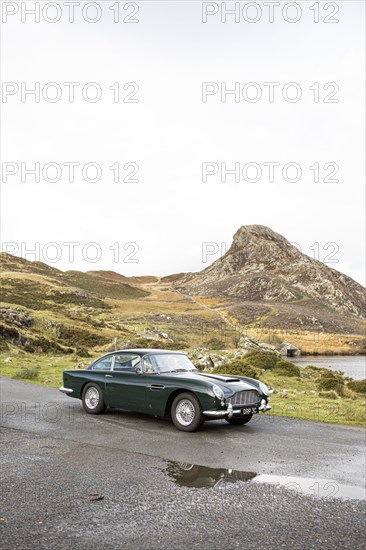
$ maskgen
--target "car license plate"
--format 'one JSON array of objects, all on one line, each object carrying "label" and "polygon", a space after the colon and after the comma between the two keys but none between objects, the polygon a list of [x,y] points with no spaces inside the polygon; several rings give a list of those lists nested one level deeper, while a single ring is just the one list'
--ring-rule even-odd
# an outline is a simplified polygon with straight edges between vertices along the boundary
[{"label": "car license plate", "polygon": [[257,413],[257,409],[255,408],[243,408],[241,411],[242,415],[254,414]]}]

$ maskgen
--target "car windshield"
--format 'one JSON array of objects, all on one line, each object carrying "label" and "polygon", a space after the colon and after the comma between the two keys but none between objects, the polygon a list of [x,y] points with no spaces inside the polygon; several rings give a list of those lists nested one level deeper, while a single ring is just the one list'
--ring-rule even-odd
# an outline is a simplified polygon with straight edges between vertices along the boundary
[{"label": "car windshield", "polygon": [[145,372],[163,373],[182,372],[189,372],[197,370],[188,358],[188,357],[182,354],[151,354],[144,357],[144,368]]}]

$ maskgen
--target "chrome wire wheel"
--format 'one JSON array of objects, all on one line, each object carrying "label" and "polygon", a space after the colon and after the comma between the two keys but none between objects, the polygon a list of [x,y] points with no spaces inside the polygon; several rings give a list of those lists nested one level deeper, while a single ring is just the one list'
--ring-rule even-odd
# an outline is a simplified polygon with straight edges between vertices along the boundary
[{"label": "chrome wire wheel", "polygon": [[171,406],[171,414],[172,420],[176,428],[182,431],[189,432],[197,431],[204,422],[205,419],[202,413],[202,407],[200,402],[194,394],[190,392],[185,392],[177,395],[174,399]]},{"label": "chrome wire wheel", "polygon": [[89,387],[91,388],[88,388],[85,394],[85,402],[88,408],[92,410],[93,409],[94,409],[98,406],[99,402],[99,394],[98,390],[94,387]]},{"label": "chrome wire wheel", "polygon": [[99,414],[103,412],[106,407],[102,390],[97,384],[93,383],[88,383],[83,389],[82,396],[82,400],[84,408],[88,414]]},{"label": "chrome wire wheel", "polygon": [[176,417],[179,423],[183,426],[189,426],[193,421],[195,417],[195,408],[193,404],[190,400],[186,399],[182,399],[177,405],[176,410]]},{"label": "chrome wire wheel", "polygon": [[184,463],[178,462],[177,465],[179,468],[187,472],[188,471],[192,470],[195,466],[194,464]]}]

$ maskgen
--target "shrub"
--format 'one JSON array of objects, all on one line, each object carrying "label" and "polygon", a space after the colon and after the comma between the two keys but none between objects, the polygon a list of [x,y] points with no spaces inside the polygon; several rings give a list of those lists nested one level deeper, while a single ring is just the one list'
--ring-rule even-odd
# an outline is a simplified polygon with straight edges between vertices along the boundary
[{"label": "shrub", "polygon": [[91,356],[88,351],[85,347],[76,347],[75,354],[76,352],[76,355],[86,358],[92,357]]},{"label": "shrub", "polygon": [[100,334],[96,332],[90,332],[87,330],[70,326],[62,325],[59,329],[59,336],[60,340],[66,343],[66,345],[72,345],[80,347],[94,347],[99,345],[103,345],[109,342],[109,338]]},{"label": "shrub", "polygon": [[353,391],[357,393],[366,394],[366,379],[362,379],[364,380],[356,380],[358,381],[353,380],[349,382],[348,382],[347,386]]},{"label": "shrub", "polygon": [[338,394],[333,390],[329,390],[331,391],[323,391],[319,392],[319,397],[323,398],[330,399],[334,400],[339,398]]},{"label": "shrub", "polygon": [[13,379],[25,379],[32,380],[37,379],[39,375],[39,371],[40,367],[36,367],[32,368],[23,367],[13,375]]},{"label": "shrub", "polygon": [[255,368],[258,368],[268,370],[273,369],[276,365],[279,360],[281,360],[279,356],[275,353],[270,351],[259,351],[253,350],[245,355],[245,362],[251,365]]},{"label": "shrub", "polygon": [[279,360],[276,364],[275,369],[274,367],[274,372],[283,376],[294,377],[300,377],[300,367],[297,366],[290,362],[286,360]]},{"label": "shrub", "polygon": [[213,337],[205,343],[205,347],[207,347],[212,350],[220,350],[224,348],[225,346],[224,342],[221,340],[215,337]]},{"label": "shrub", "polygon": [[9,350],[9,346],[4,340],[0,340],[0,351],[7,351]]},{"label": "shrub", "polygon": [[253,366],[249,364],[244,360],[236,360],[229,364],[225,364],[221,366],[215,367],[211,373],[218,374],[230,375],[239,376],[244,376],[252,378],[258,378],[258,371]]},{"label": "shrub", "polygon": [[331,371],[327,371],[329,372],[324,372],[316,382],[317,386],[320,391],[327,391],[334,390],[340,397],[344,396],[345,385],[342,376],[339,374]]}]

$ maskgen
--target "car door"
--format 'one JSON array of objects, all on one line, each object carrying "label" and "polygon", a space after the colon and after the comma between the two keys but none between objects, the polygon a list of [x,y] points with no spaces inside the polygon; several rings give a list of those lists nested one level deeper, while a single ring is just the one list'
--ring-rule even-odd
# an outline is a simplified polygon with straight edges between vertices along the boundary
[{"label": "car door", "polygon": [[107,377],[111,372],[113,361],[113,356],[109,355],[93,363],[90,369],[86,370],[87,376],[86,380],[90,382],[95,382],[99,385],[103,392],[104,400],[106,396],[105,394]]},{"label": "car door", "polygon": [[148,411],[152,414],[160,416],[163,416],[165,412],[165,407],[171,391],[171,385],[172,379],[163,374],[160,374],[158,367],[152,355],[146,355],[143,359],[143,371],[144,383],[146,387],[146,399]]},{"label": "car door", "polygon": [[141,370],[141,360],[138,355],[130,353],[118,353],[114,355],[114,360],[112,370],[106,377],[106,402],[109,406],[142,412],[146,412],[146,385],[142,379]]}]

